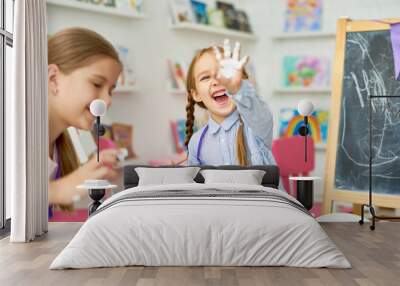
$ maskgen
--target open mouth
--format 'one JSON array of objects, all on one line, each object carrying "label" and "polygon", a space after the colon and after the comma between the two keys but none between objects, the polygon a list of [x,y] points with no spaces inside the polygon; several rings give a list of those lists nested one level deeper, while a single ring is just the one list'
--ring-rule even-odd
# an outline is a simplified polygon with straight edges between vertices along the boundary
[{"label": "open mouth", "polygon": [[227,96],[226,91],[225,89],[221,89],[212,93],[211,96],[216,103],[221,104],[221,105],[227,103],[229,99],[228,94]]}]

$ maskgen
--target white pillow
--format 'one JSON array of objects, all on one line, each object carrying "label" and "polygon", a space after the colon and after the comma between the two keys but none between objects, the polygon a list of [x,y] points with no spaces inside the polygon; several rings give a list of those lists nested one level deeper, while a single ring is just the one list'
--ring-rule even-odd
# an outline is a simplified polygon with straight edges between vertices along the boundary
[{"label": "white pillow", "polygon": [[136,167],[135,170],[139,177],[139,186],[154,185],[177,184],[191,183],[195,183],[194,179],[201,168],[197,167],[193,167],[171,168],[156,168]]},{"label": "white pillow", "polygon": [[264,176],[266,172],[261,170],[222,170],[208,169],[200,171],[205,180],[205,183],[229,183],[242,184],[257,185],[261,185]]}]

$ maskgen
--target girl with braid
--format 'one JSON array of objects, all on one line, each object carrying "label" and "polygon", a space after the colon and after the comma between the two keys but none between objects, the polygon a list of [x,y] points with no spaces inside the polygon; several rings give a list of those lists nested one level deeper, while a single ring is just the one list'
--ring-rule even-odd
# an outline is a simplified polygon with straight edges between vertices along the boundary
[{"label": "girl with braid", "polygon": [[[247,56],[239,60],[240,44],[236,43],[232,54],[229,40],[225,40],[223,49],[214,47],[204,49],[197,53],[190,65],[187,78],[187,85],[188,103],[186,107],[187,115],[185,144],[188,148],[188,165],[272,165],[276,164],[271,152],[273,121],[272,115],[267,105],[257,94],[255,89],[249,80],[243,66],[249,61]],[[194,112],[196,104],[210,113],[208,123],[193,135]]]}]

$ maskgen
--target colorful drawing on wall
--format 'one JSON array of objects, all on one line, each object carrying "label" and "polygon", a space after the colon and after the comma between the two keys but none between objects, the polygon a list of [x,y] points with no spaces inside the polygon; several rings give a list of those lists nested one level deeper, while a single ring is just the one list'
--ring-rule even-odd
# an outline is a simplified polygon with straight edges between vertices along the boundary
[{"label": "colorful drawing on wall", "polygon": [[195,17],[197,23],[204,24],[208,24],[209,20],[208,19],[207,8],[207,4],[201,1],[191,0],[191,3],[192,7]]},{"label": "colorful drawing on wall", "polygon": [[213,26],[224,28],[225,27],[224,16],[223,10],[217,9],[208,9],[208,16],[209,24]]},{"label": "colorful drawing on wall", "polygon": [[[329,112],[325,110],[315,110],[309,118],[309,124],[311,136],[316,144],[326,144],[327,140],[328,130],[328,120]],[[299,129],[303,123],[303,117],[298,113],[297,109],[289,108],[283,108],[280,112],[280,137],[290,137],[295,135],[299,135]]]},{"label": "colorful drawing on wall", "polygon": [[168,67],[169,88],[170,88],[174,90],[180,90],[185,91],[186,89],[186,79],[185,74],[186,76],[186,70],[183,63],[180,61],[173,60],[169,60],[167,61]]},{"label": "colorful drawing on wall", "polygon": [[113,2],[114,4],[112,5],[118,9],[118,10],[123,11],[142,12],[143,0],[100,0],[103,1],[105,6],[107,2],[111,4],[108,6],[111,6]]},{"label": "colorful drawing on wall", "polygon": [[329,87],[330,83],[331,71],[330,66],[330,61],[327,57],[304,56],[285,56],[283,59],[283,87]]},{"label": "colorful drawing on wall", "polygon": [[191,4],[188,0],[170,0],[170,10],[172,18],[173,23],[188,22],[195,22],[195,18]]},{"label": "colorful drawing on wall", "polygon": [[[170,124],[172,133],[174,140],[176,152],[179,153],[183,152],[187,150],[187,148],[184,143],[186,138],[186,119],[179,119],[174,121],[170,121]],[[193,133],[195,133],[198,129],[198,128],[195,124],[193,127]]]},{"label": "colorful drawing on wall", "polygon": [[186,120],[184,119],[178,119],[180,120],[172,121],[170,123],[171,129],[174,140],[176,152],[179,153],[183,152],[186,150],[186,146],[184,144],[186,136]]},{"label": "colorful drawing on wall", "polygon": [[287,3],[286,15],[285,22],[284,31],[287,32],[316,31],[321,30],[322,6],[322,0],[288,0]]},{"label": "colorful drawing on wall", "polygon": [[116,144],[119,148],[127,148],[128,152],[128,154],[127,159],[134,158],[138,157],[137,156],[133,149],[132,144],[133,146],[133,126],[128,124],[116,123],[112,123],[111,127],[112,129],[112,133],[113,139]]},{"label": "colorful drawing on wall", "polygon": [[222,10],[224,15],[224,18],[225,26],[229,29],[239,30],[239,23],[237,15],[237,11],[232,3],[230,3],[223,1],[216,1],[215,4],[216,4],[216,8]]},{"label": "colorful drawing on wall", "polygon": [[118,79],[117,88],[127,88],[135,86],[136,82],[136,76],[133,65],[133,57],[132,53],[127,47],[121,46],[117,46],[118,53],[123,65],[123,69]]},{"label": "colorful drawing on wall", "polygon": [[131,7],[135,9],[139,12],[143,11],[142,10],[143,4],[143,0],[130,0]]}]

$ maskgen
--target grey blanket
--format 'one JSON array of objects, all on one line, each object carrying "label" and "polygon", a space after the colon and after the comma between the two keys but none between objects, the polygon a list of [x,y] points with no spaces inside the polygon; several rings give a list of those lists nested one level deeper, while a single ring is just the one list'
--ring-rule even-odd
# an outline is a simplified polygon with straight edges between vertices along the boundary
[{"label": "grey blanket", "polygon": [[158,199],[172,199],[176,200],[199,199],[203,198],[208,200],[213,199],[227,198],[234,199],[244,199],[249,200],[253,199],[279,203],[289,205],[306,214],[312,216],[308,210],[299,202],[285,197],[278,193],[276,194],[260,190],[250,190],[246,189],[237,191],[218,190],[214,188],[208,188],[210,189],[196,190],[170,190],[156,191],[134,192],[126,194],[101,206],[97,211],[93,213],[91,217],[110,208],[123,202],[132,201],[138,201]]}]

